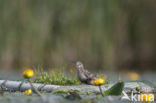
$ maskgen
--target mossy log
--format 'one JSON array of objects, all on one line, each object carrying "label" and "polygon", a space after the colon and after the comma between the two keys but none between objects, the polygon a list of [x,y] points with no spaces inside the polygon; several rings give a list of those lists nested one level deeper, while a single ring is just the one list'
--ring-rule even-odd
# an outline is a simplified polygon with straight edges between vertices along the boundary
[{"label": "mossy log", "polygon": [[[61,90],[65,91],[76,90],[81,92],[98,93],[99,93],[99,88],[97,86],[87,85],[59,85],[45,84],[33,83],[34,87],[35,87],[40,91],[52,92],[56,90]],[[2,87],[5,88],[3,87],[7,88],[4,90],[9,91],[24,91],[31,88],[30,84],[27,82],[17,81],[1,80],[0,81],[0,86],[2,91]],[[135,88],[139,86],[140,86],[142,92],[154,92],[155,90],[153,85],[151,85],[148,83],[143,82],[139,81],[140,82],[125,82],[124,89],[124,91],[128,93],[129,92],[132,90],[136,91],[135,90]],[[103,85],[101,86],[103,91],[105,91],[112,87],[114,84],[114,83],[112,84]]]}]

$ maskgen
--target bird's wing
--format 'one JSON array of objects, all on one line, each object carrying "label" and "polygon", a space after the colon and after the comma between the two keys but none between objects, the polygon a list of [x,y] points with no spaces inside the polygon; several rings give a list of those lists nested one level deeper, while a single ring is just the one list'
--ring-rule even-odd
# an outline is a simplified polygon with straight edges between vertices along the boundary
[{"label": "bird's wing", "polygon": [[93,79],[97,77],[86,70],[84,72],[85,76],[89,79]]}]

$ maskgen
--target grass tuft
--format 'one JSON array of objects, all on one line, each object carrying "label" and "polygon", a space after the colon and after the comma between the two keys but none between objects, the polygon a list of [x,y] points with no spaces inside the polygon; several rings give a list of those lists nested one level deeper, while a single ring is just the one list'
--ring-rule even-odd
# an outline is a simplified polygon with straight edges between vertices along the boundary
[{"label": "grass tuft", "polygon": [[62,71],[64,70],[60,71],[53,70],[49,72],[46,72],[42,70],[38,70],[37,69],[35,78],[34,82],[37,83],[49,84],[62,85],[70,85],[75,84],[73,85],[80,84],[81,84],[77,77],[78,76],[74,74],[76,73],[70,72],[71,76],[71,77],[70,79],[67,75],[66,76],[64,71]]}]

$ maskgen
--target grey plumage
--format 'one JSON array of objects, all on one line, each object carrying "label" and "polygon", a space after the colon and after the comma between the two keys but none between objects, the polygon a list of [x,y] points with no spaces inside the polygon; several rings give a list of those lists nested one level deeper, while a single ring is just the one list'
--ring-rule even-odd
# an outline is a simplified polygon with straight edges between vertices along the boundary
[{"label": "grey plumage", "polygon": [[79,62],[76,62],[77,75],[79,80],[83,83],[92,85],[94,80],[97,79],[95,75],[91,74],[91,73],[84,69],[84,67],[82,63],[78,61]]}]

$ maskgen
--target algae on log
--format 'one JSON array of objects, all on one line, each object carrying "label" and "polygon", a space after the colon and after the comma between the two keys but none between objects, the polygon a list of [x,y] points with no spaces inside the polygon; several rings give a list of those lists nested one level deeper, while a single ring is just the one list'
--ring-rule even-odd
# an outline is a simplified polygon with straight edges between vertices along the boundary
[{"label": "algae on log", "polygon": [[[87,85],[54,85],[48,84],[44,85],[46,84],[33,83],[34,87],[36,87],[38,90],[43,91],[51,92],[57,90],[62,90],[66,91],[75,90],[82,92],[98,93],[100,92],[98,87],[97,86]],[[6,90],[20,91],[18,90],[24,91],[31,88],[30,84],[28,82],[24,82],[22,85],[21,84],[22,82],[23,81],[18,81],[0,80],[0,86],[2,86],[2,85],[8,89]],[[154,92],[154,87],[152,87],[152,86],[140,81],[136,82],[125,82],[124,89],[125,92],[129,92],[133,89],[134,91],[136,87],[140,86],[142,92]],[[105,85],[103,85],[101,86],[103,91],[104,92],[112,87],[115,83],[111,84],[108,84],[108,86],[106,89]],[[21,87],[19,86],[21,85]]]}]

